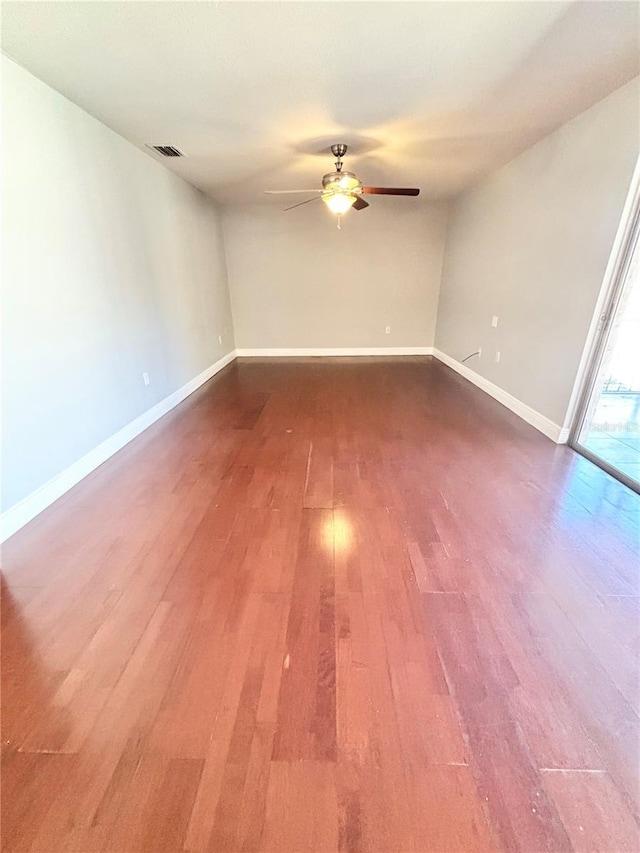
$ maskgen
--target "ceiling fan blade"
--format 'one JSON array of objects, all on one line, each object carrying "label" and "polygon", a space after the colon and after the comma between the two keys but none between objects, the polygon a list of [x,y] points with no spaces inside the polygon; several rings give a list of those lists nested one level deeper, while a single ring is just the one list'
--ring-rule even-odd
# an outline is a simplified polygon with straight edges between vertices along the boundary
[{"label": "ceiling fan blade", "polygon": [[359,195],[356,200],[352,206],[354,210],[361,210],[367,208],[370,204]]},{"label": "ceiling fan blade", "polygon": [[323,192],[323,189],[296,189],[292,190],[265,190],[264,192],[267,194],[290,194],[303,193],[307,194],[310,193]]},{"label": "ceiling fan blade", "polygon": [[364,194],[378,194],[404,196],[419,196],[420,190],[416,188],[396,188],[363,186],[360,191]]},{"label": "ceiling fan blade", "polygon": [[320,199],[320,196],[315,196],[315,197],[296,204],[284,209],[285,212],[301,206],[317,200]]}]

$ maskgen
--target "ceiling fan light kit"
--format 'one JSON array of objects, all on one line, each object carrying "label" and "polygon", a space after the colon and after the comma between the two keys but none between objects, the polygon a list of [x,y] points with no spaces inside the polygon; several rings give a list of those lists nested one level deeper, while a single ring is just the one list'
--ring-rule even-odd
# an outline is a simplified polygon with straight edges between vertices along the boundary
[{"label": "ceiling fan light kit", "polygon": [[319,198],[325,203],[329,210],[337,215],[337,225],[339,229],[341,216],[352,208],[359,210],[366,209],[370,205],[361,195],[366,194],[413,196],[419,195],[420,190],[416,188],[392,188],[363,186],[361,182],[354,172],[343,171],[342,157],[346,154],[348,148],[347,144],[335,144],[331,146],[331,151],[336,158],[335,171],[325,174],[322,179],[322,189],[306,190],[266,190],[267,194],[281,194],[314,192],[320,195],[284,209],[287,211],[311,202]]}]

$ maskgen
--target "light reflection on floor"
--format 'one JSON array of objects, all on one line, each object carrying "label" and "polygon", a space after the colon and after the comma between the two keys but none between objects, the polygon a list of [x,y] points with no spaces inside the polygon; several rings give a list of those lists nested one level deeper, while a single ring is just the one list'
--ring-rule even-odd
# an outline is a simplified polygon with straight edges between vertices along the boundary
[{"label": "light reflection on floor", "polygon": [[604,392],[600,398],[588,434],[580,440],[583,446],[635,480],[640,482],[640,392]]},{"label": "light reflection on floor", "polygon": [[[613,477],[581,455],[574,452],[568,466],[564,490],[560,497],[560,504],[556,519],[564,534],[579,540],[588,535],[596,518],[600,520],[606,519],[615,528],[621,543],[630,548],[637,549],[640,538],[640,495],[625,487]],[[608,553],[607,558],[615,561],[616,555]]]}]

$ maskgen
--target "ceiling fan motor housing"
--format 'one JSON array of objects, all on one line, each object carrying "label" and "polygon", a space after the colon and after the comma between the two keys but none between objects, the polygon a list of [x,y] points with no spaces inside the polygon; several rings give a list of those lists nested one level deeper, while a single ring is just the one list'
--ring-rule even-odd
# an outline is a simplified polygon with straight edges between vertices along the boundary
[{"label": "ceiling fan motor housing", "polygon": [[360,186],[360,182],[356,175],[352,172],[346,171],[337,171],[328,173],[323,176],[322,183],[323,188],[327,189],[346,190],[350,190]]}]

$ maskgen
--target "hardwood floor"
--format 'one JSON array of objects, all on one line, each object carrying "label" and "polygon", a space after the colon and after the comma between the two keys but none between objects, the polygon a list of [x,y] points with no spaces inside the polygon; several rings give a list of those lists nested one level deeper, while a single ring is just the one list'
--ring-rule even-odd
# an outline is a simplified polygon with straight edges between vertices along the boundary
[{"label": "hardwood floor", "polygon": [[427,358],[236,361],[3,546],[3,850],[51,853],[219,851],[426,853],[433,851],[639,851],[638,816],[639,498],[568,448],[556,446],[447,368]]}]

